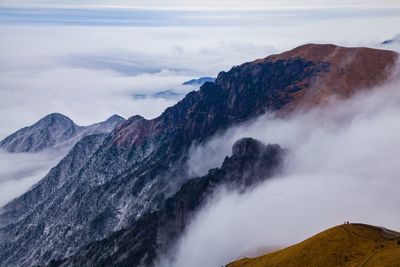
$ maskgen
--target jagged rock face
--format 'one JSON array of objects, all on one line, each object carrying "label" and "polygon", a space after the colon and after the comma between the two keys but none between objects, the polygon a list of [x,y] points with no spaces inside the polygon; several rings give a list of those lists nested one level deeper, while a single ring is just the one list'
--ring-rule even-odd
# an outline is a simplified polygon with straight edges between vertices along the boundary
[{"label": "jagged rock face", "polygon": [[280,169],[285,151],[278,145],[265,145],[258,141],[250,138],[245,138],[236,142],[233,148],[233,153],[231,157],[227,157],[220,168],[211,170],[205,176],[192,179],[185,183],[176,194],[166,200],[158,211],[146,214],[127,229],[122,230],[101,241],[95,242],[84,248],[71,258],[59,261],[54,261],[49,265],[54,266],[60,265],[65,266],[136,266],[140,265],[147,266],[153,265],[156,258],[161,253],[168,252],[186,228],[194,213],[199,210],[210,197],[222,186],[235,190],[246,190],[270,177]]},{"label": "jagged rock face", "polygon": [[[256,117],[268,111],[274,112],[286,109],[293,101],[297,101],[299,92],[308,91],[317,86],[319,78],[329,74],[336,66],[327,61],[292,56],[286,59],[264,60],[244,64],[219,74],[215,83],[205,83],[199,91],[189,93],[185,98],[167,110],[158,118],[149,121],[137,115],[117,126],[104,140],[95,152],[85,154],[80,161],[83,163],[78,171],[72,171],[66,181],[48,197],[36,192],[38,187],[33,188],[29,194],[36,196],[27,212],[24,203],[25,195],[7,205],[5,215],[1,216],[4,226],[0,231],[5,236],[0,243],[0,266],[30,266],[36,264],[47,264],[50,260],[71,256],[88,243],[108,237],[114,232],[124,228],[129,228],[147,214],[157,211],[163,206],[166,199],[174,194],[189,178],[186,174],[184,168],[190,146],[194,143],[201,143],[219,131]],[[26,214],[21,218],[11,218],[8,214]],[[42,181],[50,187],[52,183],[46,179]],[[64,166],[59,165],[54,168],[62,170]]]},{"label": "jagged rock face", "polygon": [[28,127],[24,127],[0,142],[0,148],[1,148],[9,152],[38,152],[47,149],[68,149],[85,136],[97,133],[109,133],[118,124],[124,121],[122,117],[115,115],[103,122],[84,127],[76,125],[70,118],[58,113],[54,113],[46,116],[33,125]]}]

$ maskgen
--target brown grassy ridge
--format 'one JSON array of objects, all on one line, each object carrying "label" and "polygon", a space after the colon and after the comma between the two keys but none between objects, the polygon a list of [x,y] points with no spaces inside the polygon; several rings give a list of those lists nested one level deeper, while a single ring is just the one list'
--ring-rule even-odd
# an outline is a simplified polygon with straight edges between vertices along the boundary
[{"label": "brown grassy ridge", "polygon": [[328,267],[332,266],[349,267],[400,267],[400,233],[383,228],[364,224],[344,224],[326,230],[300,243],[290,247],[252,259],[246,258],[228,264],[227,267],[315,267]]},{"label": "brown grassy ridge", "polygon": [[[301,90],[292,94],[293,100],[288,106],[286,111],[291,111],[299,109],[307,109],[324,103],[334,96],[340,99],[345,99],[350,97],[362,90],[369,89],[384,84],[394,73],[396,63],[399,58],[399,54],[393,51],[360,47],[344,47],[331,44],[306,44],[286,52],[253,61],[253,63],[273,62],[280,60],[287,60],[297,58],[301,58],[315,63],[322,62],[329,63],[329,71],[320,73],[315,80],[304,81],[312,86],[306,90]],[[303,88],[304,84],[297,84]]]}]

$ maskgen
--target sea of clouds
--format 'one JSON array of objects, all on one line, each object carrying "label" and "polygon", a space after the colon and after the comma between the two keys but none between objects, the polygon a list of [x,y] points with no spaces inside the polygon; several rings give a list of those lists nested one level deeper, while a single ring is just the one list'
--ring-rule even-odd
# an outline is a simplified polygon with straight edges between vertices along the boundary
[{"label": "sea of clouds", "polygon": [[[184,81],[203,76],[213,76],[236,65],[311,42],[350,45],[375,45],[397,33],[400,19],[395,10],[300,10],[239,13],[214,12],[136,11],[62,10],[4,8],[0,6],[0,139],[5,137],[20,128],[32,124],[47,114],[57,112],[67,115],[80,125],[86,125],[101,121],[116,113],[127,118],[136,114],[149,118],[155,118],[167,107],[176,103],[179,99],[151,98],[135,98],[134,95],[150,95],[161,91],[172,90],[182,94],[198,88],[181,86]],[[193,148],[192,164],[212,151],[212,162],[202,161],[192,168],[193,174],[200,174],[221,163],[224,156],[230,153],[231,144],[239,137],[250,135],[269,143],[278,143],[292,150],[287,173],[272,183],[267,183],[250,194],[227,193],[201,212],[190,228],[177,253],[177,266],[195,266],[194,261],[203,266],[214,266],[269,246],[282,246],[302,239],[317,231],[345,220],[359,220],[396,227],[397,216],[389,212],[395,199],[383,197],[395,195],[391,175],[397,163],[395,132],[398,124],[397,107],[378,100],[362,113],[345,109],[356,105],[339,105],[339,111],[327,115],[326,125],[315,119],[321,113],[308,114],[286,121],[269,118],[262,118],[248,126],[229,131],[224,138],[229,141],[222,144],[216,138],[203,148]],[[0,206],[26,191],[46,174],[59,161],[63,154],[38,153],[34,154],[13,154],[0,151]],[[381,174],[384,183],[376,179],[376,173]],[[366,206],[371,212],[365,218]],[[359,179],[365,179],[360,188]],[[388,102],[397,100],[389,97]],[[367,194],[374,197],[366,199]]]}]

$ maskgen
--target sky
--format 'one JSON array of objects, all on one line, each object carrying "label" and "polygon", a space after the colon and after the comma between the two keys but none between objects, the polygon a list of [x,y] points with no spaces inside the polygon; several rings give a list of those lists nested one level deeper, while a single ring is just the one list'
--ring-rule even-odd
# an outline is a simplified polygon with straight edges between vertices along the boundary
[{"label": "sky", "polygon": [[193,0],[129,0],[102,0],[85,0],[81,1],[73,0],[61,0],[57,1],[51,0],[1,0],[0,4],[4,5],[21,6],[28,6],[67,7],[117,7],[132,8],[136,7],[145,8],[185,8],[228,9],[232,8],[239,9],[245,9],[264,8],[268,9],[273,8],[288,8],[299,7],[304,8],[315,7],[319,8],[324,7],[371,7],[400,6],[399,2],[395,0],[327,0],[323,1],[319,0],[249,0],[245,1],[235,0],[205,0],[201,1]]}]

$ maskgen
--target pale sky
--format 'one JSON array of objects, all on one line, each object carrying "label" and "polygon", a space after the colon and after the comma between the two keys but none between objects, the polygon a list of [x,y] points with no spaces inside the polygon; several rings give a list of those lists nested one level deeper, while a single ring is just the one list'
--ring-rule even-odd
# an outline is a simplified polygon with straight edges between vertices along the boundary
[{"label": "pale sky", "polygon": [[365,8],[378,7],[382,8],[387,7],[400,7],[400,0],[323,0],[325,1],[317,0],[248,0],[244,1],[240,0],[157,0],[81,0],[61,0],[57,1],[53,0],[0,0],[0,5],[5,6],[36,7],[72,7],[76,8],[103,7],[128,8],[190,8],[221,9],[232,9],[237,8],[241,9],[272,8],[308,8],[313,7],[317,8],[326,7],[357,7]]}]

